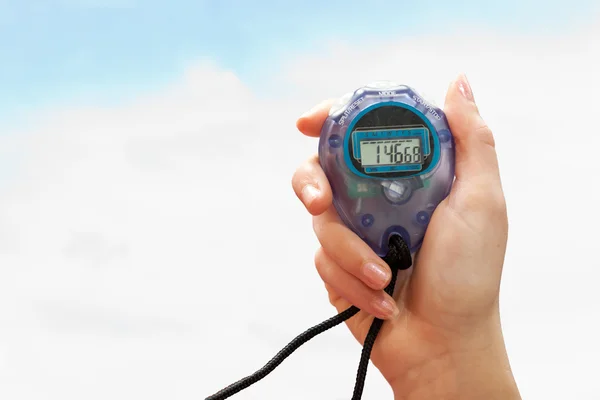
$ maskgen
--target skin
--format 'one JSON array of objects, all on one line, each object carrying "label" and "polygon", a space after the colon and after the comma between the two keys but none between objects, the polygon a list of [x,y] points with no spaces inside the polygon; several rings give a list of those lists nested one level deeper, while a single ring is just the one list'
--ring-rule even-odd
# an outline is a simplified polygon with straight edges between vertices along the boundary
[{"label": "skin", "polygon": [[[314,231],[321,245],[315,256],[315,264],[328,292],[331,304],[340,312],[353,305],[363,310],[346,324],[356,339],[362,344],[374,316],[386,320],[372,353],[372,362],[390,384],[396,400],[409,399],[511,400],[521,398],[511,370],[501,329],[499,309],[499,291],[508,233],[507,210],[501,182],[493,134],[480,115],[466,76],[461,75],[449,86],[444,107],[456,144],[456,178],[451,194],[435,209],[422,246],[410,270],[401,272],[394,297],[390,297],[383,291],[391,278],[390,268],[361,240],[342,223],[332,205],[332,193],[327,179],[315,154],[297,169],[292,180],[294,191],[312,216]],[[300,117],[296,126],[305,136],[318,137],[332,103],[327,100]]]}]

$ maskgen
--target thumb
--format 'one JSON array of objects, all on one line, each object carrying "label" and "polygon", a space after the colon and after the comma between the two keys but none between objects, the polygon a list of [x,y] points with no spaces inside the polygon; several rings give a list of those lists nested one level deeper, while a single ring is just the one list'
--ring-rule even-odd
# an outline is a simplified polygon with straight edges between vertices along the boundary
[{"label": "thumb", "polygon": [[472,90],[466,76],[461,74],[450,86],[446,96],[444,111],[453,134],[456,146],[456,179],[460,182],[468,182],[472,184],[497,184],[499,180],[499,171],[494,138],[492,132],[481,116],[475,102]]}]

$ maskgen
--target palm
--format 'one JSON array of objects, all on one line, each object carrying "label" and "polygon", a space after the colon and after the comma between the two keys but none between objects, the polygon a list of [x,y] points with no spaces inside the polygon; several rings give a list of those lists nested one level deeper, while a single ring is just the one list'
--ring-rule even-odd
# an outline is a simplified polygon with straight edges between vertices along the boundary
[{"label": "palm", "polygon": [[[498,277],[489,274],[486,266],[472,265],[472,260],[489,261],[488,247],[497,241],[490,242],[490,235],[497,237],[500,244],[507,233],[487,220],[474,224],[471,217],[463,214],[460,200],[463,196],[455,190],[449,197],[439,205],[432,217],[422,248],[415,258],[413,268],[400,274],[395,295],[402,313],[397,320],[386,322],[382,328],[372,352],[372,360],[387,380],[391,381],[410,370],[433,360],[439,360],[448,350],[448,339],[458,335],[460,330],[489,310],[497,298]],[[374,318],[363,311],[346,323],[357,340],[362,343]],[[350,305],[345,300],[330,291],[330,297],[333,305],[340,310]],[[472,246],[476,241],[482,241],[481,246]],[[479,254],[474,254],[473,248],[480,249]],[[498,260],[489,260],[497,264]],[[486,244],[481,240],[486,237]]]}]

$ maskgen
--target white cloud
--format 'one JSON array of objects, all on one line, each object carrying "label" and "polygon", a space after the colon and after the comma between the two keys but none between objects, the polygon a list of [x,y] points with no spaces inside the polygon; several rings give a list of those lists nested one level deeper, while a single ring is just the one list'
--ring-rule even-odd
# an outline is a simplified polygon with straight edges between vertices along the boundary
[{"label": "white cloud", "polygon": [[[441,104],[449,81],[461,69],[468,73],[482,110],[496,132],[511,217],[511,238],[503,290],[504,323],[513,365],[525,398],[563,398],[592,399],[600,389],[591,375],[600,349],[593,339],[600,336],[600,328],[594,319],[600,299],[595,283],[600,265],[595,251],[595,222],[599,221],[596,152],[600,145],[595,120],[600,82],[594,72],[600,59],[598,29],[561,37],[510,37],[479,30],[441,37],[415,37],[378,43],[334,43],[319,55],[304,54],[285,64],[268,97],[250,89],[233,74],[206,62],[195,66],[169,89],[111,109],[76,107],[37,114],[27,130],[0,135],[2,163],[14,171],[0,193],[0,397],[13,399],[200,398],[259,367],[298,332],[332,314],[311,261],[316,247],[308,218],[290,190],[289,181],[296,166],[316,150],[316,143],[295,132],[294,119],[320,98],[336,96],[371,80],[395,79],[417,87]],[[305,347],[270,378],[235,398],[348,398],[359,348],[341,327]],[[371,374],[365,398],[384,398],[390,394],[378,374]],[[335,352],[325,359],[322,348]]]}]

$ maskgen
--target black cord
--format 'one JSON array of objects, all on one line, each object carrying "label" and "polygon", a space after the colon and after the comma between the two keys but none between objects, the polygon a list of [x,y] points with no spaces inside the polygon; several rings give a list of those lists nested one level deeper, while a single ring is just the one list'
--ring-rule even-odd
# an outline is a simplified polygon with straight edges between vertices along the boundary
[{"label": "black cord", "polygon": [[[307,330],[295,338],[264,366],[254,373],[236,382],[216,393],[206,398],[205,400],[224,400],[245,389],[264,378],[269,374],[296,350],[302,345],[318,335],[338,325],[356,315],[360,311],[356,306],[351,307],[337,315]],[[390,240],[388,253],[384,258],[392,270],[392,279],[385,291],[392,296],[399,271],[410,268],[412,261],[410,250],[403,239],[397,235],[393,235]],[[374,343],[383,323],[380,319],[375,318],[365,339],[357,373],[355,386],[352,400],[360,400],[363,392],[370,356]]]},{"label": "black cord", "polygon": [[[388,253],[384,258],[392,270],[392,278],[389,284],[385,289],[386,294],[393,295],[399,270],[409,269],[412,264],[412,259],[410,250],[404,240],[399,235],[395,235],[390,238],[389,250]],[[361,357],[358,368],[352,400],[360,400],[362,396],[372,349],[384,321],[375,317],[372,323],[364,341]]]},{"label": "black cord", "polygon": [[251,375],[244,378],[213,395],[206,398],[206,400],[224,400],[243,390],[266,377],[270,373],[288,357],[303,344],[318,335],[338,325],[352,317],[360,311],[357,307],[352,307],[333,317],[307,330],[295,338],[287,345],[263,367]]}]

